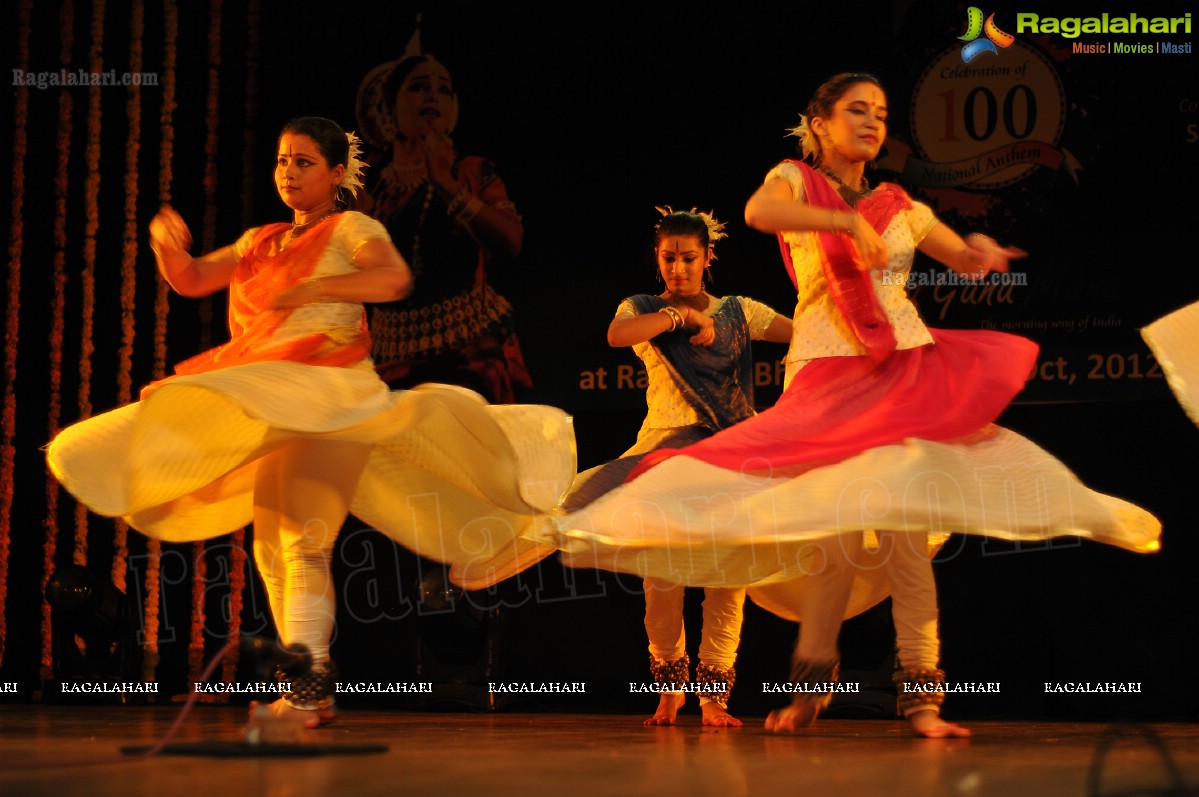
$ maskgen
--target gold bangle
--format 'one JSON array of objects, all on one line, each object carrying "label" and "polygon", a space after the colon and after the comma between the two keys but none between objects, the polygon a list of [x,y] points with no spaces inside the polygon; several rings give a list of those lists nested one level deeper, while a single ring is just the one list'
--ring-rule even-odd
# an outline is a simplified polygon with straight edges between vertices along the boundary
[{"label": "gold bangle", "polygon": [[[830,223],[830,232],[842,232],[851,235],[857,213],[855,211],[845,212],[833,210]],[[838,218],[842,216],[847,217],[843,226],[838,224]]]},{"label": "gold bangle", "polygon": [[683,325],[682,317],[676,309],[670,306],[667,306],[657,311],[666,315],[671,324],[669,332],[673,332]]}]

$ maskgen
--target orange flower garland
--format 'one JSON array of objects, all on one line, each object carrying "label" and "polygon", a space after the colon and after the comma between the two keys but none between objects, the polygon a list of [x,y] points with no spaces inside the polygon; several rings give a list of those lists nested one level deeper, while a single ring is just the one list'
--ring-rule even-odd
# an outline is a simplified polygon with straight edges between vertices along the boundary
[{"label": "orange flower garland", "polygon": [[257,120],[258,67],[260,52],[260,24],[261,10],[259,0],[250,0],[247,7],[247,40],[245,50],[246,62],[246,89],[244,102],[245,110],[242,167],[242,229],[249,228],[253,221],[253,207],[252,198],[255,194],[254,188],[258,174],[255,149],[256,144],[255,127]]},{"label": "orange flower garland", "polygon": [[[227,639],[231,640],[240,637],[241,616],[244,604],[244,591],[246,580],[247,555],[245,549],[245,529],[233,533],[230,549],[229,574],[230,579],[228,605],[229,624]],[[234,682],[238,664],[237,648],[226,657],[223,666],[223,681]]]},{"label": "orange flower garland", "polygon": [[[258,0],[250,0],[247,7],[246,78],[245,112],[242,191],[243,203],[242,228],[248,228],[252,222],[252,204],[248,199],[253,196],[253,182],[256,172],[254,158],[258,59],[260,50],[260,28],[261,10]],[[241,529],[233,534],[229,570],[229,618],[228,639],[239,638],[247,572],[247,554],[245,548],[246,529]],[[227,683],[234,680],[238,663],[237,647],[226,658],[223,671],[223,678]]]},{"label": "orange flower garland", "polygon": [[[57,134],[57,165],[54,184],[55,192],[54,253],[52,267],[53,298],[51,304],[51,323],[49,357],[48,439],[53,439],[60,429],[62,402],[61,388],[65,319],[66,289],[67,201],[69,186],[70,142],[73,130],[72,120],[73,102],[70,88],[64,87],[59,91]],[[54,569],[59,530],[58,515],[60,488],[58,481],[47,473],[46,494],[45,538],[43,544],[43,566],[40,587],[43,596]],[[44,682],[53,678],[51,607],[48,601],[41,601],[41,634],[40,679]],[[60,63],[65,69],[71,64],[73,47],[74,9],[72,0],[64,0],[60,15],[61,38]]]},{"label": "orange flower garland", "polygon": [[[205,607],[207,567],[205,542],[200,541],[193,544],[192,610],[190,636],[188,648],[189,683],[198,682],[205,668],[204,653],[204,627],[206,619],[206,611]],[[225,702],[228,698],[222,694],[214,694],[202,693],[198,699],[202,702]]]},{"label": "orange flower garland", "polygon": [[[160,203],[165,204],[171,202],[173,175],[172,168],[174,136],[173,115],[176,108],[175,89],[178,22],[178,12],[174,0],[163,0],[163,45],[162,104],[160,110],[160,142],[158,191]],[[145,575],[143,681],[155,682],[159,656],[161,542],[151,538],[147,543],[147,571]],[[169,310],[169,287],[161,274],[156,274],[156,289],[154,309],[153,380],[161,379],[165,376],[167,357],[166,333]]]},{"label": "orange flower garland", "polygon": [[[23,251],[23,228],[22,217],[24,194],[29,92],[28,87],[18,87],[15,92],[11,219],[10,226],[9,267],[4,366],[6,380],[2,416],[3,441],[0,445],[0,664],[3,660],[6,637],[6,609],[8,566],[15,471],[16,396],[15,392],[20,290],[20,274]],[[29,62],[30,21],[32,5],[31,0],[22,0],[18,10],[18,63],[21,69],[27,69]]]},{"label": "orange flower garland", "polygon": [[[222,0],[211,0],[210,11],[209,48],[207,54],[207,67],[208,87],[205,124],[207,132],[204,145],[205,157],[203,184],[205,195],[205,209],[202,224],[202,236],[204,251],[210,251],[215,245],[217,171],[217,154],[219,142],[219,95],[221,56],[220,45],[220,19]],[[213,309],[210,296],[201,300],[199,310],[201,339],[200,347],[206,350],[212,346]]]},{"label": "orange flower garland", "polygon": [[[158,190],[160,204],[169,204],[172,199],[172,167],[174,138],[173,115],[176,108],[175,80],[177,45],[178,12],[174,0],[163,0],[164,45],[163,70],[161,85],[159,175]],[[166,331],[169,312],[169,287],[164,278],[156,272],[156,290],[154,312],[153,367],[153,379],[158,380],[165,376],[167,361]]]},{"label": "orange flower garland", "polygon": [[144,605],[144,631],[142,665],[142,680],[148,684],[157,681],[157,669],[160,658],[158,641],[160,624],[159,616],[161,581],[161,541],[150,538],[147,543],[146,558],[146,571],[144,583],[145,594]]},{"label": "orange flower garland", "polygon": [[[221,63],[221,0],[213,0],[210,5],[208,48],[207,58],[208,78],[204,175],[205,207],[202,236],[202,251],[210,251],[215,247],[216,197],[217,174],[216,156],[218,147],[219,113],[219,70]],[[195,568],[193,579],[192,621],[189,648],[189,662],[192,681],[197,680],[204,667],[203,657],[206,608],[204,603],[207,566],[204,541],[200,541],[193,544],[193,561]],[[212,313],[210,300],[206,299],[201,303],[202,345],[206,347],[209,342]]]},{"label": "orange flower garland", "polygon": [[[126,150],[125,199],[125,218],[121,272],[120,303],[122,338],[118,353],[118,403],[123,405],[129,402],[132,395],[132,358],[135,336],[136,269],[138,252],[138,225],[137,210],[139,169],[138,164],[141,129],[140,85],[136,83],[127,89],[126,115],[128,122]],[[123,592],[126,588],[128,523],[118,519],[114,524],[114,550],[112,566],[112,583]],[[144,4],[135,2],[131,8],[129,72],[140,75],[143,65],[142,43],[144,32]]]},{"label": "orange flower garland", "polygon": [[[87,124],[85,199],[85,226],[83,250],[84,266],[81,275],[82,303],[82,318],[80,364],[80,379],[78,391],[79,419],[89,418],[93,410],[90,399],[94,342],[93,338],[95,303],[96,238],[99,227],[99,207],[101,135],[101,87],[89,86],[89,108]],[[91,73],[98,74],[103,71],[103,42],[105,7],[104,0],[94,0],[90,34],[89,64]],[[81,565],[87,565],[88,533],[88,510],[83,504],[77,504],[75,514],[75,539],[74,562]]]}]

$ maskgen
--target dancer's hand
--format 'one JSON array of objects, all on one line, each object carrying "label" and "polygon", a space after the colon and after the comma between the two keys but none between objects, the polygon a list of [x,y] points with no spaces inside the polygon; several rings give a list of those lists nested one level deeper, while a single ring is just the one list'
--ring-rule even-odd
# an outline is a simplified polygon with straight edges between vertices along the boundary
[{"label": "dancer's hand", "polygon": [[713,318],[688,306],[687,314],[684,318],[684,324],[687,328],[696,330],[689,340],[694,345],[710,347],[714,342],[716,337]]},{"label": "dancer's hand", "polygon": [[860,214],[854,213],[852,217],[852,222],[846,233],[851,239],[859,255],[859,265],[864,270],[876,270],[885,268],[888,261],[887,247],[885,243],[870,223],[865,220]]},{"label": "dancer's hand", "polygon": [[981,233],[972,233],[966,237],[968,269],[963,274],[975,279],[981,279],[991,272],[1007,273],[1009,269],[1009,261],[1026,257],[1026,252],[1014,246],[1002,247],[993,239]]},{"label": "dancer's hand", "polygon": [[164,205],[151,221],[149,226],[150,244],[153,251],[164,258],[174,254],[186,253],[190,250],[192,243],[192,237],[186,224],[178,213],[168,205]]}]

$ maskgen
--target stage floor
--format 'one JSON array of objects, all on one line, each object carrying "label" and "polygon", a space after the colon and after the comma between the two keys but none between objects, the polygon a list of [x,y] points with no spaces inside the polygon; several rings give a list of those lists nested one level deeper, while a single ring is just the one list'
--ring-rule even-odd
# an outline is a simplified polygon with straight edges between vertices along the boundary
[{"label": "stage floor", "polygon": [[[1199,723],[1098,724],[995,721],[968,723],[975,735],[966,741],[913,739],[900,721],[825,719],[803,735],[781,736],[764,732],[761,717],[749,718],[741,729],[704,729],[697,715],[685,715],[675,728],[643,728],[640,716],[593,714],[343,712],[337,723],[316,733],[318,744],[335,750],[318,755],[229,757],[193,754],[226,743],[237,752],[246,717],[244,707],[196,706],[173,738],[181,752],[134,759],[121,750],[155,745],[177,720],[178,707],[85,707],[0,705],[0,795],[189,797],[194,794],[287,796],[396,794],[444,797],[546,794],[585,797],[596,795],[816,795],[820,796],[925,795],[1046,797],[1199,794]],[[380,752],[347,753],[356,746],[385,748]]]}]

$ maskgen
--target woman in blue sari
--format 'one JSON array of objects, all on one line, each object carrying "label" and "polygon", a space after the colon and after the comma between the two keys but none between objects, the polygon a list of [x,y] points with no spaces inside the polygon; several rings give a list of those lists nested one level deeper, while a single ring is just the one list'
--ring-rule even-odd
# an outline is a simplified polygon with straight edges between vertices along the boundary
[{"label": "woman in blue sari", "polygon": [[[635,443],[621,458],[581,474],[563,508],[573,512],[621,483],[645,453],[659,449],[680,447],[702,439],[754,415],[750,340],[786,343],[791,337],[791,320],[756,300],[735,296],[720,298],[707,294],[704,283],[716,241],[725,236],[723,224],[707,213],[666,209],[656,228],[655,256],[665,289],[660,295],[637,294],[622,301],[608,330],[608,343],[615,347],[631,346],[645,365],[647,377],[647,413]],[[745,589],[737,587],[705,587],[703,626],[695,681],[691,683],[683,616],[684,585],[668,579],[652,577],[644,579],[651,673],[660,696],[658,708],[646,725],[673,725],[689,690],[698,693],[704,725],[738,726],[742,723],[727,712],[728,697],[735,679],[734,663],[740,636]]]}]

